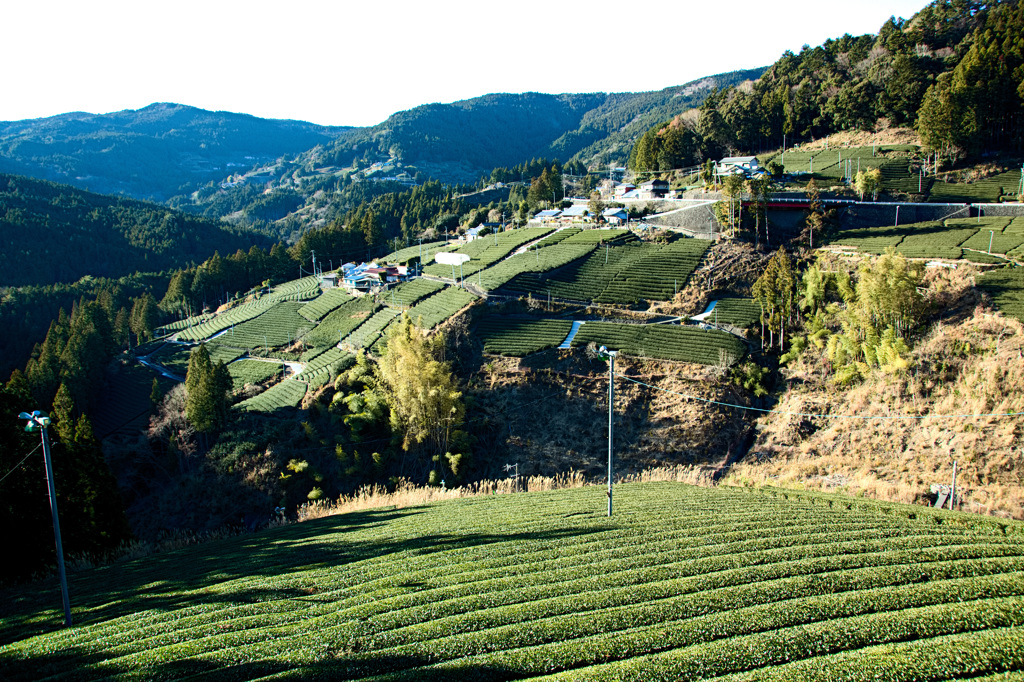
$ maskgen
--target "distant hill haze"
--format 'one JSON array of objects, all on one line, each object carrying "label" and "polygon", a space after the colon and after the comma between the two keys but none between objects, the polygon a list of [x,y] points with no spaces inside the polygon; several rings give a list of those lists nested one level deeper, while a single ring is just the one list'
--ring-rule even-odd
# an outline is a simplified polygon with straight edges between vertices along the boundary
[{"label": "distant hill haze", "polygon": [[0,171],[60,182],[99,193],[127,195],[136,198],[163,201],[207,183],[271,161],[283,155],[294,155],[333,141],[349,128],[317,125],[303,121],[263,119],[243,114],[209,111],[179,104],[157,103],[144,108],[104,114],[74,112],[41,119],[0,122]]}]

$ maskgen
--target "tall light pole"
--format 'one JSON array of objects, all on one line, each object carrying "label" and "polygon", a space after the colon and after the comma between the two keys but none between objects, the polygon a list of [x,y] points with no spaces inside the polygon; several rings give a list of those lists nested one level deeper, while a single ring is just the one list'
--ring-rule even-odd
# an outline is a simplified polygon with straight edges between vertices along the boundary
[{"label": "tall light pole", "polygon": [[614,362],[618,352],[608,350],[605,346],[601,346],[599,353],[604,357],[608,358],[609,362],[609,401],[608,424],[608,475],[607,473],[608,487],[607,495],[608,501],[608,508],[607,515],[611,518],[613,511],[613,441],[614,393]]},{"label": "tall light pole", "polygon": [[49,439],[47,427],[52,423],[50,417],[44,412],[36,410],[31,413],[23,412],[19,414],[19,418],[27,421],[25,429],[28,433],[39,429],[41,434],[50,503],[55,540],[59,579],[61,584],[63,605],[65,617],[65,626],[70,627],[72,622],[61,538]]}]

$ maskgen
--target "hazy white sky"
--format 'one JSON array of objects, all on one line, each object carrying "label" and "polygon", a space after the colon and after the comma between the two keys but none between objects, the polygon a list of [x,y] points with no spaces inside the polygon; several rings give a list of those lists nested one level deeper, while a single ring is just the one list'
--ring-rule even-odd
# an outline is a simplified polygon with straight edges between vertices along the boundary
[{"label": "hazy white sky", "polygon": [[373,125],[397,111],[432,102],[449,102],[495,92],[611,92],[656,90],[716,73],[771,64],[783,53],[848,33],[874,33],[892,15],[910,18],[926,0],[860,0],[845,2],[752,0],[617,2],[442,0],[435,2],[354,2],[177,0],[173,2],[145,0],[27,0],[5,4],[0,52],[5,74],[0,84],[0,121],[42,117],[72,111],[99,113],[140,108],[154,102],[172,102],[274,118],[292,118],[333,125]]}]

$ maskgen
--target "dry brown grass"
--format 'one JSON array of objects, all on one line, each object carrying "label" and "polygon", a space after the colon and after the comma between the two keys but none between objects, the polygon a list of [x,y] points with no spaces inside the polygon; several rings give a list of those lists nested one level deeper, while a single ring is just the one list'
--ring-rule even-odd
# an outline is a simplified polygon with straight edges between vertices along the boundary
[{"label": "dry brown grass", "polygon": [[908,128],[894,127],[882,127],[874,132],[858,131],[860,130],[838,132],[821,139],[802,144],[802,149],[808,150],[819,149],[825,149],[826,142],[830,148],[847,146],[852,147],[860,147],[874,145],[921,145],[920,136],[913,130]]},{"label": "dry brown grass", "polygon": [[[913,350],[912,370],[897,376],[876,373],[862,383],[844,391],[832,385],[821,354],[807,353],[798,365],[785,371],[789,386],[776,408],[781,413],[805,413],[875,417],[880,419],[826,418],[772,414],[758,420],[758,437],[749,455],[732,469],[724,482],[743,485],[763,484],[838,491],[899,502],[922,503],[928,499],[931,484],[949,484],[954,460],[958,466],[958,484],[965,494],[964,509],[1007,517],[1024,518],[1024,448],[1021,444],[1024,416],[959,416],[1024,412],[1024,325],[978,306],[967,312],[949,308]],[[962,282],[952,278],[937,300],[953,300]],[[920,419],[881,419],[892,415],[914,415]]]},{"label": "dry brown grass", "polygon": [[[379,485],[366,486],[352,495],[344,495],[333,501],[317,501],[301,506],[297,516],[299,522],[362,510],[381,508],[405,508],[425,505],[441,501],[471,497],[579,488],[589,485],[604,485],[605,481],[587,478],[582,472],[571,471],[554,476],[535,476],[494,480],[485,480],[455,488],[445,488],[417,485],[403,479],[392,492]],[[615,479],[616,483],[646,483],[660,481],[670,481],[709,486],[713,485],[711,470],[705,467],[680,465],[669,467],[661,467],[623,476]]]}]

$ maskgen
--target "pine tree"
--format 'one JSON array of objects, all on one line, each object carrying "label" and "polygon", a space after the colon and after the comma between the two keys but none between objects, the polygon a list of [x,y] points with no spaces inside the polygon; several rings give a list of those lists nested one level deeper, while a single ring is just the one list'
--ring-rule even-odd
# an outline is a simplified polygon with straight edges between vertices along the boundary
[{"label": "pine tree", "polygon": [[186,395],[185,412],[186,418],[198,432],[205,433],[212,430],[218,418],[217,409],[213,388],[213,369],[208,351],[205,344],[201,344],[190,353],[185,384]]}]

